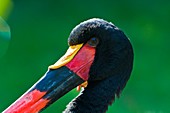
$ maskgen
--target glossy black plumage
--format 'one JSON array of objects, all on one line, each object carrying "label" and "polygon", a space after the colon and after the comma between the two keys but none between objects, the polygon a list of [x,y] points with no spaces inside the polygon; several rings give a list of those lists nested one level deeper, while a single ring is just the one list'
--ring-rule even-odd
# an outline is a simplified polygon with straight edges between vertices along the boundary
[{"label": "glossy black plumage", "polygon": [[64,112],[67,113],[105,113],[108,108],[109,104],[111,104],[114,100],[116,95],[118,96],[125,86],[130,76],[132,70],[133,64],[133,50],[129,40],[121,30],[113,24],[101,19],[90,19],[80,24],[73,29],[68,40],[69,45],[73,45],[81,43],[86,43],[89,39],[93,37],[97,37],[99,39],[99,43],[97,47],[96,48],[96,53],[94,61],[90,69],[90,74],[89,72],[90,77],[88,81],[89,83],[87,87],[71,102],[69,104]]}]

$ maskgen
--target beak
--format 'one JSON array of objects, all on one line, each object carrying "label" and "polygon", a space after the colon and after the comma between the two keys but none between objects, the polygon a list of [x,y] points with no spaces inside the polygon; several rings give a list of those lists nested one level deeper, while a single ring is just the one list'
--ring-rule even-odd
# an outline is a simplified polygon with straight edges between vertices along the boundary
[{"label": "beak", "polygon": [[65,94],[77,86],[81,85],[83,83],[88,80],[89,76],[89,71],[93,61],[94,61],[95,52],[95,48],[91,47],[87,44],[79,44],[74,46],[70,46],[65,55],[58,60],[54,65],[49,66],[48,70],[42,78],[36,83],[24,94],[17,100],[5,110],[1,113],[36,113],[40,112],[57,100]]}]

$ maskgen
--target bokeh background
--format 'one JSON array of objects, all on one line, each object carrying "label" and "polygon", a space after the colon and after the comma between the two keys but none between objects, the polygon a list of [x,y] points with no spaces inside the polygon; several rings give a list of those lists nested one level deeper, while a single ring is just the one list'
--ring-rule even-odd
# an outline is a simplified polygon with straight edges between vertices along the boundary
[{"label": "bokeh background", "polygon": [[[0,0],[0,16],[9,24],[11,31],[11,39],[5,42],[9,45],[7,49],[0,49],[0,51],[5,53],[0,58],[0,112],[2,111],[12,103],[39,79],[46,71],[48,66],[54,63],[57,59],[63,55],[68,47],[67,43],[67,39],[72,28],[81,22],[90,18],[97,17],[105,19],[112,22],[124,31],[125,33],[130,39],[133,45],[135,54],[134,67],[131,78],[123,92],[120,99],[116,99],[116,101],[113,105],[109,107],[108,113],[170,113],[170,56],[170,39],[169,35],[170,31],[170,0],[142,0],[138,1],[132,0],[121,0],[117,1],[109,0],[105,0],[101,1],[97,0],[88,0],[84,1],[76,0],[67,1],[63,0]],[[66,105],[78,94],[74,88],[73,90],[49,107],[42,113],[60,113],[64,110]]]}]

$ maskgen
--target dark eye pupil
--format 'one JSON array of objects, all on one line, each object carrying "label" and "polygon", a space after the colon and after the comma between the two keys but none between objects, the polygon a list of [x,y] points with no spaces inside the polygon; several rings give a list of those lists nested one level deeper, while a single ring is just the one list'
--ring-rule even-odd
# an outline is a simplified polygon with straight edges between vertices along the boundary
[{"label": "dark eye pupil", "polygon": [[94,37],[92,38],[88,41],[88,44],[93,47],[96,47],[99,42],[98,38]]}]

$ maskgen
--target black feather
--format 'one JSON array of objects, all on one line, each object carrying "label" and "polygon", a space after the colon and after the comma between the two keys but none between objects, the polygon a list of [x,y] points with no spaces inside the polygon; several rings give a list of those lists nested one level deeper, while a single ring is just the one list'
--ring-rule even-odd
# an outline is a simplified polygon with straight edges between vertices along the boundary
[{"label": "black feather", "polygon": [[96,48],[96,53],[94,61],[90,69],[90,74],[89,72],[90,77],[88,81],[89,83],[87,87],[71,102],[69,104],[64,112],[65,113],[103,113],[107,110],[109,105],[114,101],[116,95],[118,98],[121,91],[122,91],[126,84],[130,76],[132,70],[133,64],[133,50],[131,44],[129,40],[121,30],[113,24],[101,19],[91,19],[81,23],[73,29],[68,40],[69,45],[73,45],[81,43],[85,43],[92,37],[96,37],[99,39],[99,43],[97,47]]}]

